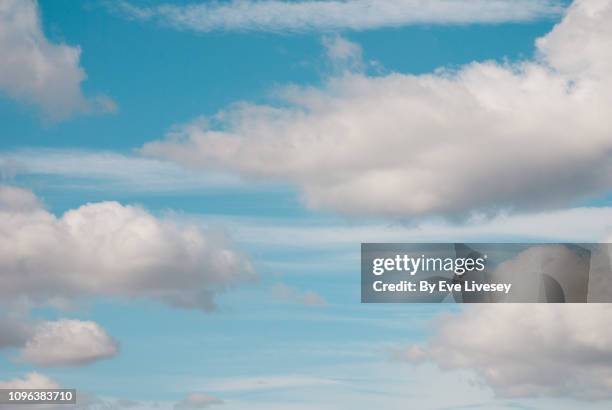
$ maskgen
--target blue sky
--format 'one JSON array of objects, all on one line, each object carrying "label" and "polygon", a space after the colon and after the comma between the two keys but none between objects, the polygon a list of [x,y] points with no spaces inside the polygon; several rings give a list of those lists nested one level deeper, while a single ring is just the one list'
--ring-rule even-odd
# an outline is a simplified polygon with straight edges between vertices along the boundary
[{"label": "blue sky", "polygon": [[[100,399],[83,407],[176,408],[278,409],[463,408],[609,408],[611,398],[596,381],[587,395],[565,388],[558,375],[516,385],[493,378],[476,358],[462,362],[447,357],[415,362],[408,347],[436,343],[451,318],[469,321],[477,313],[450,305],[360,305],[359,250],[360,242],[551,240],[599,241],[609,236],[612,225],[609,170],[609,124],[585,125],[612,96],[609,80],[600,76],[611,57],[596,47],[610,40],[605,28],[585,39],[583,61],[597,61],[580,71],[564,58],[574,27],[564,27],[543,45],[535,44],[563,20],[569,3],[549,1],[500,1],[496,10],[479,1],[457,1],[468,13],[458,15],[452,3],[400,2],[391,15],[375,9],[372,24],[348,8],[337,15],[292,8],[282,1],[259,2],[263,10],[238,7],[258,2],[194,2],[206,12],[154,2],[38,1],[0,7],[6,32],[0,31],[0,52],[28,57],[27,36],[54,79],[77,87],[72,100],[59,98],[57,89],[21,75],[12,66],[0,70],[0,168],[3,185],[15,188],[0,196],[7,239],[15,235],[20,256],[0,255],[6,286],[15,280],[15,293],[5,297],[6,335],[14,331],[14,317],[31,327],[23,342],[0,342],[0,382],[29,378],[34,371],[60,386],[82,390]],[[475,173],[447,172],[376,168],[377,142],[405,154],[408,163],[426,141],[444,140],[453,131],[483,159],[456,151]],[[91,322],[99,352],[81,357],[45,357],[65,335],[59,325],[57,338],[49,337],[40,322],[76,326]],[[598,27],[612,11],[608,2],[591,0],[570,7],[577,23]],[[385,189],[364,192],[372,178],[353,168],[362,159],[380,186],[405,187],[410,198],[387,207],[390,196]],[[134,236],[88,242],[108,225],[107,215],[116,215]],[[567,120],[569,110],[577,114],[561,128],[583,131],[585,156],[553,119]],[[133,258],[146,252],[155,272],[130,275]],[[176,248],[203,264],[186,267],[180,257],[155,255],[176,242]],[[494,112],[500,100],[505,114],[481,118],[464,91]],[[538,138],[559,132],[559,149],[538,149]],[[508,157],[492,156],[504,169],[487,162],[488,145],[501,147]],[[211,260],[229,249],[234,266],[218,268]],[[11,269],[56,285],[21,283]],[[81,50],[76,60],[64,61],[55,46]],[[569,359],[550,372],[570,373],[583,368]],[[584,100],[569,94],[569,84],[584,85]],[[18,14],[39,16],[25,28],[16,23]],[[440,178],[470,194],[474,199],[439,185]],[[104,253],[109,241],[127,250],[116,255]],[[546,351],[535,352],[534,366],[546,366]],[[403,132],[424,137],[402,146]],[[593,381],[597,371],[587,367],[581,381]],[[208,252],[192,256],[191,239]],[[49,234],[58,249],[34,239]],[[515,318],[516,312],[500,311],[500,320]],[[438,109],[419,113],[421,101]],[[435,186],[425,188],[413,181],[422,178]],[[387,106],[388,124],[376,109]],[[370,2],[360,0],[346,3],[366,8]],[[514,149],[533,141],[534,151]],[[394,115],[404,92],[411,95]],[[576,317],[569,314],[562,322],[571,326]],[[476,136],[483,121],[492,126]],[[192,290],[203,291],[191,305]],[[80,69],[83,81],[69,77]],[[519,164],[524,157],[540,165]],[[403,112],[416,118],[402,123]],[[601,84],[596,93],[587,86]]]}]

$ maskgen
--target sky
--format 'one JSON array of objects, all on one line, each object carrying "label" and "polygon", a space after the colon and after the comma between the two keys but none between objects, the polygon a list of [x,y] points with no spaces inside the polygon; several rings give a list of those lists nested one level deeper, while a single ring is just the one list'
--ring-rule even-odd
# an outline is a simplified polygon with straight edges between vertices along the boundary
[{"label": "sky", "polygon": [[375,406],[390,409],[608,409],[612,404],[612,332],[607,324],[612,310],[606,303],[581,306],[540,305],[360,304],[360,242],[607,241],[612,235],[612,145],[610,122],[612,102],[612,3],[608,0],[439,0],[318,0],[128,1],[0,0],[0,388],[77,388],[81,409],[196,409],[369,410]]}]

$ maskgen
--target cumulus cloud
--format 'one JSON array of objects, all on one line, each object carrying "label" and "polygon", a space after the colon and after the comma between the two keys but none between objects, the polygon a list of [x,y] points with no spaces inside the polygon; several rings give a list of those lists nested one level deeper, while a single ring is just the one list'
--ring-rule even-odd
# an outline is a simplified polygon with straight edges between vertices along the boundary
[{"label": "cumulus cloud", "polygon": [[87,77],[80,64],[80,47],[53,43],[46,38],[43,31],[38,4],[33,0],[5,0],[0,5],[0,53],[3,57],[0,61],[0,90],[20,101],[40,107],[47,117],[54,119],[63,119],[74,113],[91,111],[112,112],[116,110],[116,105],[109,97],[101,96],[89,100],[83,95],[80,84]]},{"label": "cumulus cloud", "polygon": [[329,0],[308,0],[292,1],[270,0],[232,0],[225,2],[207,2],[185,5],[164,4],[153,6],[137,6],[127,1],[111,5],[112,9],[131,19],[142,20],[154,20],[177,29],[204,32],[220,30],[290,32],[325,31],[348,29],[353,30],[363,30],[419,24],[446,24],[491,23],[529,21],[556,16],[563,11],[562,2],[554,0],[444,0],[435,2],[424,0],[351,0],[347,1]]},{"label": "cumulus cloud", "polygon": [[202,393],[192,393],[184,399],[177,403],[174,407],[176,409],[199,409],[206,408],[210,406],[223,403],[223,401],[215,397]]},{"label": "cumulus cloud", "polygon": [[36,326],[32,335],[21,351],[20,360],[42,367],[66,366],[78,366],[113,357],[118,354],[119,350],[118,342],[108,335],[104,329],[94,322],[63,319],[62,320],[42,322]]},{"label": "cumulus cloud", "polygon": [[389,216],[416,216],[430,214],[461,214],[478,210],[489,212],[501,209],[530,209],[564,205],[605,192],[612,187],[612,141],[608,119],[612,114],[612,83],[608,74],[612,60],[612,3],[600,0],[580,0],[572,4],[563,20],[548,34],[537,41],[537,56],[534,60],[514,63],[476,62],[454,71],[442,69],[430,74],[412,75],[396,73],[378,77],[347,73],[331,78],[321,88],[290,86],[281,93],[282,103],[276,106],[243,103],[235,105],[218,115],[220,127],[213,127],[201,121],[173,131],[167,139],[146,144],[142,152],[194,166],[231,170],[247,176],[292,182],[301,188],[306,204],[313,208],[331,209],[349,214],[371,214]]},{"label": "cumulus cloud", "polygon": [[282,301],[317,307],[324,306],[327,304],[326,300],[320,295],[313,291],[302,291],[294,287],[282,283],[278,283],[272,287],[272,293],[274,297]]},{"label": "cumulus cloud", "polygon": [[398,357],[413,363],[432,361],[444,369],[464,369],[473,371],[500,397],[565,396],[581,399],[612,399],[612,330],[608,324],[612,307],[605,304],[557,305],[513,304],[505,305],[469,306],[459,313],[445,315],[436,323],[435,334],[426,345],[410,347]]},{"label": "cumulus cloud", "polygon": [[[168,219],[159,219],[137,206],[123,205],[116,202],[91,203],[71,210],[58,217],[39,207],[32,209],[15,208],[10,203],[0,206],[0,294],[5,301],[15,298],[25,298],[34,303],[48,304],[88,297],[105,296],[128,298],[147,298],[171,305],[187,308],[210,309],[214,307],[214,293],[253,279],[255,274],[244,256],[233,248],[226,238],[192,225],[180,225]],[[0,187],[0,192],[7,189],[13,192],[14,188]],[[6,196],[0,193],[0,200]]]}]

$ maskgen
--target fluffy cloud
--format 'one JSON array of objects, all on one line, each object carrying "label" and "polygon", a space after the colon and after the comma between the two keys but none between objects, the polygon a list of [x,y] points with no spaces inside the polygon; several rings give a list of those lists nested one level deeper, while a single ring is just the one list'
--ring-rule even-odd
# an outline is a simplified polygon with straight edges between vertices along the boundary
[{"label": "fluffy cloud", "polygon": [[536,60],[509,64],[492,62],[472,63],[456,71],[443,70],[423,75],[392,74],[374,77],[358,74],[346,74],[330,78],[323,88],[289,86],[280,94],[285,100],[278,106],[238,104],[219,114],[220,127],[214,128],[200,121],[169,133],[167,140],[148,143],[141,149],[144,153],[172,159],[193,166],[227,169],[249,176],[291,181],[302,189],[305,202],[309,207],[332,209],[349,214],[372,214],[390,216],[415,216],[429,214],[460,214],[476,210],[487,212],[506,209],[558,206],[607,191],[612,187],[611,135],[608,118],[612,115],[612,83],[608,75],[612,59],[612,3],[600,0],[580,0],[572,5],[561,23],[537,42]]},{"label": "fluffy cloud", "polygon": [[104,329],[94,322],[64,319],[53,321],[46,321],[38,322],[30,319],[24,309],[3,306],[3,310],[9,311],[0,316],[0,348],[15,348],[19,350],[18,360],[42,367],[79,366],[89,364],[96,361],[113,357],[119,352],[119,345]]},{"label": "fluffy cloud", "polygon": [[[137,206],[126,206],[113,202],[87,204],[57,217],[40,207],[24,209],[11,200],[0,205],[0,295],[5,301],[15,298],[25,298],[34,303],[60,303],[84,297],[106,296],[128,298],[147,298],[183,308],[210,309],[214,307],[214,293],[254,278],[254,274],[247,260],[229,244],[223,236],[207,232],[193,225],[180,225],[165,219],[158,219]],[[16,196],[14,188],[0,187],[0,192],[8,190],[10,199]],[[0,200],[8,196],[0,193]]]},{"label": "fluffy cloud", "polygon": [[226,2],[204,2],[199,4],[181,5],[164,4],[153,6],[137,6],[124,0],[112,6],[114,10],[130,18],[140,20],[156,20],[164,24],[178,29],[205,32],[217,30],[260,31],[283,31],[296,32],[345,29],[362,30],[418,24],[432,24],[495,23],[513,21],[527,21],[559,15],[562,10],[562,2],[554,0],[445,0],[433,2],[425,0],[395,0],[391,1],[369,0],[352,0],[348,1],[328,0],[308,0],[292,1],[270,0],[234,0]]},{"label": "fluffy cloud", "polygon": [[223,401],[215,397],[202,393],[194,393],[189,395],[184,399],[176,404],[174,407],[176,409],[199,409],[206,408],[212,405],[218,404],[222,404]]},{"label": "fluffy cloud", "polygon": [[413,363],[432,361],[444,369],[471,369],[500,397],[552,396],[567,396],[580,399],[612,399],[612,330],[609,325],[612,307],[606,304],[578,305],[548,305],[514,304],[506,305],[469,306],[458,313],[443,316],[436,325],[435,334],[426,346],[411,346],[399,356]]},{"label": "fluffy cloud", "polygon": [[50,119],[62,119],[74,113],[94,110],[107,111],[116,111],[115,103],[107,97],[99,96],[90,101],[83,96],[80,85],[86,77],[84,70],[80,66],[80,48],[51,42],[46,38],[42,26],[38,6],[35,0],[4,0],[0,5],[0,53],[3,57],[0,61],[0,89],[15,99],[40,107]]},{"label": "fluffy cloud", "polygon": [[98,360],[110,358],[116,355],[119,350],[118,343],[106,333],[104,329],[94,322],[63,319],[58,321],[47,321],[37,325],[32,335],[23,348],[20,355],[20,360],[39,366],[47,367],[58,366],[78,366],[91,363]]}]

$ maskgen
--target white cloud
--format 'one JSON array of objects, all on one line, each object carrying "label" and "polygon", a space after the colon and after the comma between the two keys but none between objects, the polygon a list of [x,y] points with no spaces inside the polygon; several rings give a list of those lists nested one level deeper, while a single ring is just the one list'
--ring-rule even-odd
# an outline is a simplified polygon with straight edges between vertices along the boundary
[{"label": "white cloud", "polygon": [[165,192],[192,191],[206,189],[227,189],[239,187],[243,189],[247,189],[244,183],[234,176],[227,174],[185,169],[171,162],[131,155],[126,155],[105,151],[96,151],[65,149],[23,149],[15,151],[0,153],[0,172],[7,174],[6,180],[10,181],[15,175],[43,178],[48,177],[45,181],[45,186],[68,190],[93,190],[121,192]]},{"label": "white cloud", "polygon": [[138,20],[155,20],[177,29],[204,32],[220,30],[289,32],[324,31],[348,29],[353,30],[363,30],[419,24],[446,24],[491,23],[529,21],[557,16],[563,11],[562,2],[554,0],[443,0],[434,2],[425,0],[350,0],[346,1],[332,0],[308,0],[292,1],[270,0],[231,0],[233,1],[179,5],[165,4],[154,6],[137,6],[126,1],[111,5],[112,9],[130,18]]},{"label": "white cloud", "polygon": [[202,393],[192,393],[184,399],[177,403],[174,407],[176,409],[200,409],[210,407],[210,406],[223,403],[223,401],[215,397]]},{"label": "white cloud", "polygon": [[472,63],[454,72],[442,70],[426,75],[391,74],[379,77],[351,74],[331,78],[323,88],[292,86],[281,93],[284,103],[276,107],[240,103],[219,114],[220,128],[214,128],[201,122],[173,132],[167,140],[147,143],[142,152],[197,166],[234,171],[244,175],[292,182],[301,188],[306,204],[313,208],[331,209],[348,214],[371,214],[389,216],[414,216],[430,214],[462,214],[475,210],[490,211],[544,207],[560,207],[584,198],[600,194],[612,188],[612,162],[609,153],[612,148],[608,118],[612,115],[612,84],[607,73],[612,61],[612,24],[612,3],[595,0],[581,0],[572,5],[561,23],[549,34],[538,40],[538,56],[536,60],[512,64],[490,62]]},{"label": "white cloud", "polygon": [[467,307],[457,314],[446,314],[437,321],[433,338],[424,346],[408,348],[403,356],[405,360],[416,363],[432,361],[444,369],[464,369],[473,371],[501,397],[560,396],[582,399],[612,399],[612,330],[609,325],[612,307],[605,304],[571,305],[540,305],[528,304],[492,305]]},{"label": "white cloud", "polygon": [[3,306],[4,314],[0,316],[0,349],[7,348],[13,348],[18,349],[18,361],[44,367],[77,366],[86,365],[99,360],[113,357],[119,353],[119,345],[104,329],[94,322],[64,319],[53,321],[36,321],[27,316],[26,310],[21,307],[9,304],[9,306]]},{"label": "white cloud", "polygon": [[63,44],[54,44],[47,39],[43,31],[38,4],[33,0],[5,0],[0,5],[0,53],[3,57],[0,61],[0,89],[17,100],[40,107],[47,117],[54,120],[66,118],[73,113],[95,111],[107,112],[116,110],[116,105],[109,97],[100,96],[90,101],[83,95],[80,86],[87,76],[80,65],[80,47]]},{"label": "white cloud", "polygon": [[214,293],[253,279],[254,274],[247,260],[229,244],[222,235],[204,231],[193,225],[179,225],[167,219],[158,219],[138,206],[122,205],[116,202],[102,202],[85,205],[67,212],[59,218],[41,208],[29,210],[0,208],[0,295],[5,301],[14,298],[25,298],[36,303],[59,303],[84,297],[105,296],[127,298],[146,298],[185,308],[212,309]]},{"label": "white cloud", "polygon": [[62,320],[42,322],[36,326],[31,337],[26,343],[20,353],[20,360],[42,367],[69,366],[80,366],[104,359],[113,357],[119,353],[119,345],[104,329],[94,322],[63,319]]},{"label": "white cloud", "polygon": [[274,297],[282,301],[300,304],[307,306],[319,307],[324,306],[327,304],[326,300],[319,294],[313,291],[303,291],[283,283],[278,283],[272,287],[272,293]]},{"label": "white cloud", "polygon": [[27,373],[24,378],[18,378],[6,381],[0,381],[0,389],[55,389],[60,388],[60,385],[53,380],[39,373],[35,372]]}]

